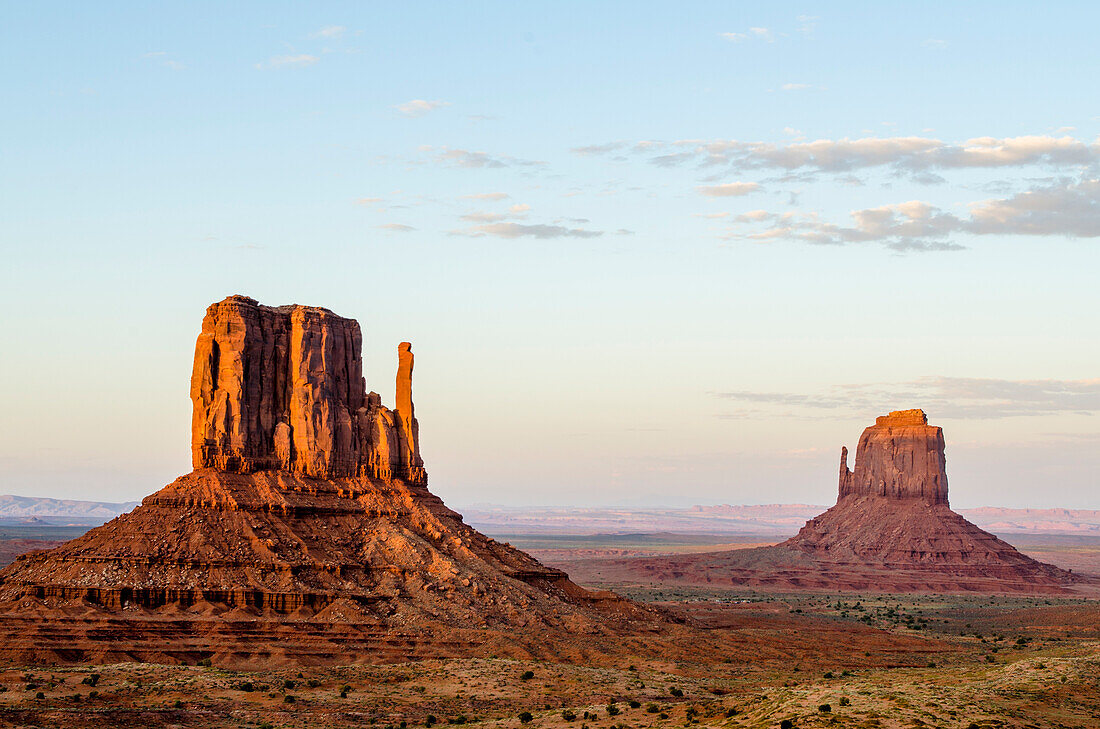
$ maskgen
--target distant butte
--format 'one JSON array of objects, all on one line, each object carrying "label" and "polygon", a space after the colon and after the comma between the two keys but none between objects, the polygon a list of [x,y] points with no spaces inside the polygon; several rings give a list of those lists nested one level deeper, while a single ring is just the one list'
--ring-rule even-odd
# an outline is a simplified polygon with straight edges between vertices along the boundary
[{"label": "distant butte", "polygon": [[686,584],[741,585],[778,589],[853,590],[888,592],[960,592],[1069,594],[1081,579],[1072,573],[1027,557],[1005,542],[964,519],[949,507],[943,429],[929,425],[923,410],[903,410],[881,417],[863,431],[858,444],[854,470],[849,470],[847,447],[841,450],[837,504],[808,522],[795,536],[776,546],[679,556],[595,561],[576,574],[581,578],[598,573],[601,580],[611,582],[644,576],[646,580]]},{"label": "distant butte", "polygon": [[359,323],[314,306],[266,307],[245,296],[232,296],[208,307],[196,345],[191,381],[193,471],[146,498],[136,509],[53,550],[28,553],[0,572],[0,657],[20,661],[139,661],[191,662],[208,657],[223,665],[379,661],[462,655],[569,657],[592,649],[606,639],[621,650],[634,650],[622,636],[652,635],[674,627],[664,615],[608,593],[590,593],[525,553],[478,533],[428,490],[412,399],[413,352],[409,342],[399,344],[395,410],[384,407],[380,396],[365,389]]}]

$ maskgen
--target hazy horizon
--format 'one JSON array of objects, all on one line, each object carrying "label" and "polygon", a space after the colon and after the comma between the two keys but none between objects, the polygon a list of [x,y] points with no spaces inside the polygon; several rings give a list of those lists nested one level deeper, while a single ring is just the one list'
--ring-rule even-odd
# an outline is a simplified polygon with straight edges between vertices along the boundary
[{"label": "hazy horizon", "polygon": [[421,22],[422,8],[341,3],[276,8],[253,2],[222,6],[5,6],[0,12],[6,107],[0,186],[1,297],[8,346],[0,362],[6,413],[0,424],[0,493],[109,501],[138,500],[191,469],[189,380],[194,346],[206,305],[238,292],[268,304],[320,305],[361,322],[367,385],[392,405],[397,343],[410,340],[417,355],[414,392],[431,489],[449,503],[554,506],[834,503],[839,456],[879,414],[919,406],[945,431],[951,503],[958,507],[1099,508],[1100,414],[1100,111],[1083,83],[1100,64],[1094,34],[1100,7],[1058,5],[1037,9],[988,3],[878,11],[872,4],[567,4],[551,15],[530,4],[431,5],[432,23]]}]

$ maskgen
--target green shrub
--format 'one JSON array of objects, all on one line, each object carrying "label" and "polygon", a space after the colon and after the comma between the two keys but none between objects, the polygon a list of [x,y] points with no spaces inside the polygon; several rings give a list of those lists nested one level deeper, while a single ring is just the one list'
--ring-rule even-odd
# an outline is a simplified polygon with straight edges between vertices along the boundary
[{"label": "green shrub", "polygon": [[576,713],[568,709],[564,709],[561,713],[562,719],[568,722],[573,722],[576,718]]},{"label": "green shrub", "polygon": [[832,709],[831,704],[823,704],[818,706],[818,711],[821,713],[831,713]]},{"label": "green shrub", "polygon": [[649,713],[654,714],[659,712],[659,706],[655,703],[649,703],[646,707],[646,712]]},{"label": "green shrub", "polygon": [[609,716],[614,716],[620,714],[620,710],[615,703],[611,703],[607,705],[606,709]]},{"label": "green shrub", "polygon": [[841,697],[839,700],[839,705],[842,706],[849,706],[851,702],[849,698],[845,697]]},{"label": "green shrub", "polygon": [[530,712],[524,711],[519,714],[518,718],[520,722],[526,724],[533,720],[533,716]]},{"label": "green shrub", "polygon": [[673,686],[668,690],[671,696],[679,698],[684,696],[684,692],[677,687]]},{"label": "green shrub", "polygon": [[520,678],[523,682],[531,679],[535,676],[534,675],[533,671],[528,670],[521,674]]},{"label": "green shrub", "polygon": [[284,696],[284,703],[293,703],[296,701],[296,697],[293,695],[288,694]]},{"label": "green shrub", "polygon": [[780,729],[793,729],[794,725],[792,720],[788,719],[785,719],[780,722]]},{"label": "green shrub", "polygon": [[636,700],[630,700],[628,703],[629,707],[633,709],[639,708],[642,705]]}]

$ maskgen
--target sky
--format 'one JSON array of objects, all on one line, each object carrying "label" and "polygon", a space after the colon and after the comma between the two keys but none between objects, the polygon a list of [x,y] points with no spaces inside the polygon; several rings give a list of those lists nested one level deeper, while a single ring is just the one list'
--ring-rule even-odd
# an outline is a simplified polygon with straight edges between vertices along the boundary
[{"label": "sky", "polygon": [[920,407],[945,431],[952,504],[1100,509],[1100,101],[1091,82],[1100,72],[1100,6],[1090,3],[656,3],[655,2],[0,3],[0,304],[5,344],[1,358],[0,493],[116,501],[142,498],[190,469],[188,388],[194,343],[206,305],[238,292],[268,304],[323,305],[362,324],[367,384],[392,404],[397,343],[412,340],[416,354],[415,400],[431,488],[452,505],[688,506],[692,504],[833,503],[840,448],[889,410]]}]

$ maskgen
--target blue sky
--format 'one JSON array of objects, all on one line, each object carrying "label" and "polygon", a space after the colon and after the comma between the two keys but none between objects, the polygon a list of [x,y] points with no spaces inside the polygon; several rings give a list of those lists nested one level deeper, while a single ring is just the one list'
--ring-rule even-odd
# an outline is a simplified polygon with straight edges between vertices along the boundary
[{"label": "blue sky", "polygon": [[396,342],[411,339],[418,354],[416,400],[433,488],[451,503],[670,505],[832,501],[839,449],[886,410],[922,406],[946,432],[953,503],[1098,508],[1099,429],[1100,105],[1087,80],[1098,73],[1097,8],[1090,4],[691,3],[1,4],[0,231],[6,413],[0,424],[0,492],[116,500],[140,497],[189,469],[187,390],[193,344],[206,304],[242,292],[268,303],[320,304],[362,322],[368,385],[391,400]]}]

